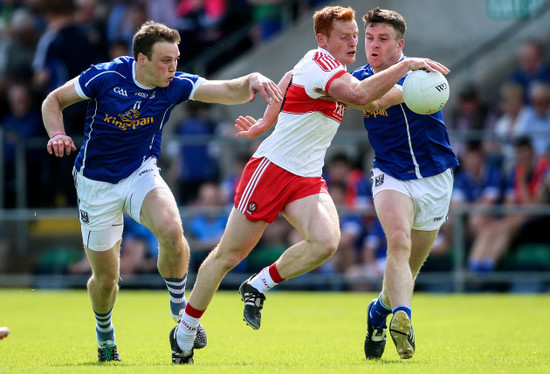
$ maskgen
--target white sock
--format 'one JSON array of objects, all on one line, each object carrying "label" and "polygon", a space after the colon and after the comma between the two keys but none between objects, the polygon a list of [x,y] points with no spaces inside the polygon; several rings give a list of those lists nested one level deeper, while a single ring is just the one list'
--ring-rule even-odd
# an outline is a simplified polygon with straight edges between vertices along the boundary
[{"label": "white sock", "polygon": [[271,277],[269,271],[269,267],[265,267],[262,271],[252,278],[251,283],[252,286],[262,293],[266,293],[269,289],[273,288],[277,284]]},{"label": "white sock", "polygon": [[200,318],[195,318],[190,316],[186,313],[183,313],[181,321],[178,326],[176,336],[178,345],[182,351],[191,351],[193,347],[196,333],[200,320]]}]

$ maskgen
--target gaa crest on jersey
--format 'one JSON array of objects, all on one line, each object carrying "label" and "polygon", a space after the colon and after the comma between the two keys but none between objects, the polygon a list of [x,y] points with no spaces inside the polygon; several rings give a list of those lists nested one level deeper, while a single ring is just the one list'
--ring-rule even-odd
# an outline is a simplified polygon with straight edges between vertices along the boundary
[{"label": "gaa crest on jersey", "polygon": [[88,212],[82,209],[80,209],[80,219],[82,223],[87,224],[89,223],[89,219]]},{"label": "gaa crest on jersey", "polygon": [[380,174],[382,175],[375,176],[374,179],[374,187],[378,187],[382,185],[384,182],[384,174]]},{"label": "gaa crest on jersey", "polygon": [[257,209],[257,203],[256,203],[252,201],[248,204],[247,211],[250,214],[254,213]]}]

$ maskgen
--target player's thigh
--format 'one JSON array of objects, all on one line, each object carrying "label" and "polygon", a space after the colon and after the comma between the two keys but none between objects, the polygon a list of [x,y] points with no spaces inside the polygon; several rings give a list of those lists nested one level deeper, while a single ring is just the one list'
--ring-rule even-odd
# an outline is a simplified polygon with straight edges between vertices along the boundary
[{"label": "player's thigh", "polygon": [[253,222],[248,220],[244,214],[233,208],[230,214],[226,227],[219,244],[214,251],[212,255],[219,258],[222,257],[242,258],[246,257],[259,241],[268,223],[264,221]]},{"label": "player's thigh", "polygon": [[104,280],[106,282],[113,281],[117,282],[119,277],[120,253],[120,247],[121,241],[117,241],[113,247],[107,250],[94,250],[84,246],[85,251],[93,272],[94,277],[100,280]]},{"label": "player's thigh", "polygon": [[414,218],[414,205],[411,197],[397,190],[388,190],[379,191],[374,197],[374,204],[377,215],[388,239],[394,234],[400,232],[406,233],[410,232]]},{"label": "player's thigh", "polygon": [[432,248],[439,231],[439,229],[430,231],[412,230],[411,233],[411,253],[409,261],[411,272],[415,278],[419,271],[429,254]]},{"label": "player's thigh", "polygon": [[183,231],[181,218],[177,204],[177,203],[170,189],[161,187],[152,189],[146,194],[141,207],[141,223],[151,231],[158,238],[168,231]]},{"label": "player's thigh", "polygon": [[284,209],[283,214],[290,224],[299,230],[307,240],[317,242],[322,241],[330,245],[337,245],[340,238],[340,233],[339,220],[337,210],[333,201],[329,194],[325,193],[318,193],[294,201],[288,204]]}]

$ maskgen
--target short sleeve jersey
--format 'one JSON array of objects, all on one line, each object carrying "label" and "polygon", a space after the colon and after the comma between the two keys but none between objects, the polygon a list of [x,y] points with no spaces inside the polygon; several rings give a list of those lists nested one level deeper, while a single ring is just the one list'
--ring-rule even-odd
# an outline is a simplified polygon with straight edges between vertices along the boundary
[{"label": "short sleeve jersey", "polygon": [[[401,103],[380,111],[364,111],[364,125],[368,133],[368,138],[374,150],[375,156],[373,166],[399,180],[409,180],[433,176],[441,173],[450,168],[458,166],[458,161],[450,145],[446,127],[441,110],[429,115],[422,115],[412,112],[405,104]],[[352,75],[358,79],[363,80],[373,75],[374,71],[369,64],[352,71]],[[401,90],[406,75],[395,85]]]},{"label": "short sleeve jersey", "polygon": [[91,66],[88,70],[84,71],[75,82],[75,88],[80,97],[89,100],[87,109],[83,144],[75,161],[75,168],[88,178],[99,181],[115,183],[127,177],[147,159],[151,157],[159,158],[162,131],[175,105],[192,98],[196,90],[204,81],[200,76],[177,72],[172,82],[166,87],[149,88],[139,83],[135,76],[135,60],[130,57],[121,57],[110,62]]},{"label": "short sleeve jersey", "polygon": [[321,176],[326,151],[336,133],[346,109],[345,105],[339,103],[318,99],[324,94],[316,91],[318,89],[327,92],[332,82],[337,78],[347,73],[345,67],[339,62],[326,50],[320,48],[310,51],[297,63],[293,69],[292,81],[285,95],[285,99],[274,131],[263,141],[253,157],[265,157],[278,166],[296,175],[306,177],[314,177]]}]

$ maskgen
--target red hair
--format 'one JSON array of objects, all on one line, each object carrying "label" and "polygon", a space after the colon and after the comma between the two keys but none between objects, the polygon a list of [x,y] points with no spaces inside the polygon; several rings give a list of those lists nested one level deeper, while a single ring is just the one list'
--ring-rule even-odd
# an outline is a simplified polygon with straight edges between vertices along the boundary
[{"label": "red hair", "polygon": [[340,21],[347,22],[355,20],[355,11],[350,7],[345,8],[340,6],[327,6],[322,9],[315,12],[313,16],[314,22],[314,29],[315,35],[320,33],[329,37],[333,27],[333,21]]}]

